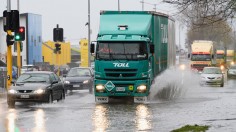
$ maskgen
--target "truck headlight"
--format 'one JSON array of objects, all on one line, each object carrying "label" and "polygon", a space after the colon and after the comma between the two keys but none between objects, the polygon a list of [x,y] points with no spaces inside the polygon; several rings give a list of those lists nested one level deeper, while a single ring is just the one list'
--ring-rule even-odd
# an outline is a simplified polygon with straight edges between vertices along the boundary
[{"label": "truck headlight", "polygon": [[11,88],[8,92],[11,94],[16,94],[18,92],[16,90],[12,89]]},{"label": "truck headlight", "polygon": [[99,92],[104,92],[105,88],[103,85],[96,85],[96,91]]},{"label": "truck headlight", "polygon": [[70,84],[70,82],[68,81],[64,81],[65,84]]},{"label": "truck headlight", "polygon": [[224,70],[224,66],[222,65],[220,66],[221,70]]},{"label": "truck headlight", "polygon": [[87,84],[89,81],[90,80],[87,80],[83,81],[83,84]]},{"label": "truck headlight", "polygon": [[41,94],[45,92],[45,90],[41,89],[37,89],[39,90],[35,90],[34,93],[37,94]]},{"label": "truck headlight", "polygon": [[141,85],[137,87],[137,92],[143,93],[146,92],[147,87],[145,86],[147,85]]}]

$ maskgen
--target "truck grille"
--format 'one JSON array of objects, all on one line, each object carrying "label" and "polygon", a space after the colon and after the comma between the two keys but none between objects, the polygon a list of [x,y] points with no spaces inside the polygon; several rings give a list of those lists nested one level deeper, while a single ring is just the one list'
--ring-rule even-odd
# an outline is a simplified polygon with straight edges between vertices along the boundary
[{"label": "truck grille", "polygon": [[104,69],[105,73],[107,77],[121,77],[119,78],[124,77],[135,77],[137,72],[137,69]]}]

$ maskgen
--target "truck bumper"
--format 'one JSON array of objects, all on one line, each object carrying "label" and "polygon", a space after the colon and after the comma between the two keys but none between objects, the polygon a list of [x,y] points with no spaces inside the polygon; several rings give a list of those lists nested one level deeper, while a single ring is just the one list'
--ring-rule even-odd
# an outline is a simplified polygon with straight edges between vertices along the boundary
[{"label": "truck bumper", "polygon": [[[130,81],[124,80],[114,80],[110,81],[106,80],[99,80],[95,79],[94,87],[95,95],[95,96],[100,97],[104,97],[121,96],[119,97],[126,96],[141,97],[148,96],[150,88],[150,81],[149,79],[145,80],[134,80]],[[146,86],[146,90],[141,92],[138,92],[137,87],[141,85],[145,85]],[[96,88],[97,85],[103,85],[104,87],[104,91],[98,91]],[[108,87],[108,85],[114,86],[112,87]]]}]

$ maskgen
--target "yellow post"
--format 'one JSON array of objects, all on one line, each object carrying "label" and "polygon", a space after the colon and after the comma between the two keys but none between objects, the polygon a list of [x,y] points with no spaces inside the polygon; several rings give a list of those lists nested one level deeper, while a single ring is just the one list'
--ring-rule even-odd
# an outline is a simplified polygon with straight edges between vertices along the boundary
[{"label": "yellow post", "polygon": [[20,45],[21,47],[19,40],[17,43],[17,63],[18,71],[17,72],[19,77],[21,73],[21,58],[20,51],[21,53],[20,49]]},{"label": "yellow post", "polygon": [[[12,47],[13,46],[9,45],[7,47],[7,74],[8,78],[7,83],[7,87],[8,89],[11,85],[12,77]],[[11,31],[9,29],[7,32],[8,35],[11,35]]]},{"label": "yellow post", "polygon": [[56,56],[56,64],[58,67],[57,75],[60,76],[59,73],[60,75],[60,70],[59,57],[59,53],[57,51]]}]

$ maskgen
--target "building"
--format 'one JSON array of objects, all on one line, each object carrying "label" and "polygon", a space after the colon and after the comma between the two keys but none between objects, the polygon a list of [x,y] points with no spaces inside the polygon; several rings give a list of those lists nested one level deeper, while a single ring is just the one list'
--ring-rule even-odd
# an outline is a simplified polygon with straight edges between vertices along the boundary
[{"label": "building", "polygon": [[[42,16],[37,14],[27,13],[23,13],[25,14],[20,14],[20,26],[24,26],[26,31],[25,41],[22,41],[23,45],[23,50],[21,53],[21,64],[24,65],[33,64],[36,62],[42,62]],[[0,59],[4,62],[6,62],[7,49],[6,38],[6,32],[4,32],[3,27],[3,17],[0,17]],[[13,65],[17,66],[17,54],[16,45],[13,45],[12,48],[13,61]]]},{"label": "building", "polygon": [[61,52],[62,53],[58,54],[58,58],[57,59],[57,54],[54,52],[55,46],[55,42],[49,41],[48,41],[44,43],[43,42],[42,49],[43,62],[47,62],[51,65],[55,65],[59,66],[68,64],[66,63],[71,63],[71,49],[70,42],[57,42],[56,43],[60,43],[61,45]]}]

